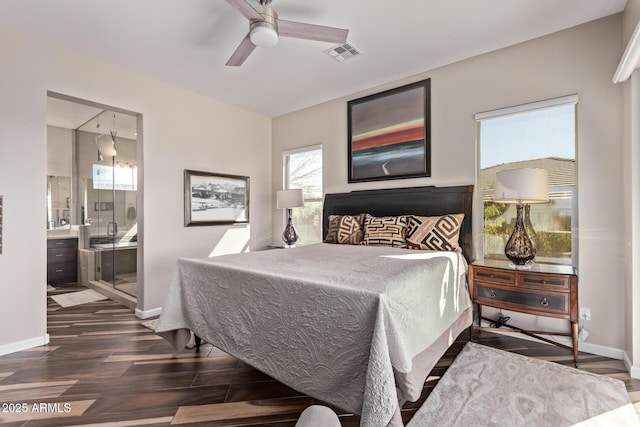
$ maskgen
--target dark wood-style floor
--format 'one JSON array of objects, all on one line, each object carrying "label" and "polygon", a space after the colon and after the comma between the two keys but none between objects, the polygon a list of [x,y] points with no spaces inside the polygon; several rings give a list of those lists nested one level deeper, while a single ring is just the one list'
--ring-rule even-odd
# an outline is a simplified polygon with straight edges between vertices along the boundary
[{"label": "dark wood-style floor", "polygon": [[[49,345],[0,357],[0,424],[12,426],[163,426],[177,424],[212,426],[263,426],[280,427],[293,426],[302,410],[317,401],[297,392],[209,345],[203,346],[199,353],[188,349],[175,358],[168,344],[142,325],[143,321],[134,317],[131,310],[109,300],[63,308],[48,297],[48,330],[51,340]],[[567,351],[540,343],[483,332],[473,338],[485,345],[571,366],[573,356]],[[617,378],[624,381],[636,411],[640,410],[640,380],[631,379],[622,361],[581,353],[579,369]],[[444,355],[427,380],[420,401],[406,404],[401,412],[406,423],[424,401],[466,342],[469,334],[465,332]],[[342,426],[357,426],[360,420],[354,415],[340,413]],[[83,290],[81,286],[71,285],[52,292],[57,293]]]}]

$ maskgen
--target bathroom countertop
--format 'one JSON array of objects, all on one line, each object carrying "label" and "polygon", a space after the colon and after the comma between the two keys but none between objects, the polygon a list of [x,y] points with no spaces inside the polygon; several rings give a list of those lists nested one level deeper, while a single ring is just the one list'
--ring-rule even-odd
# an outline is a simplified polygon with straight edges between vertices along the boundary
[{"label": "bathroom countertop", "polygon": [[49,234],[48,232],[47,237],[48,240],[53,239],[78,239],[78,236],[74,234]]}]

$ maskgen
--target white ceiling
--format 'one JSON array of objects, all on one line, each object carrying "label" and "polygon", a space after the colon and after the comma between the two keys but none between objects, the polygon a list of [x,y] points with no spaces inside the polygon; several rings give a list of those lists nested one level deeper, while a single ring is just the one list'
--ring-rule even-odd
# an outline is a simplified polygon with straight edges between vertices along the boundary
[{"label": "white ceiling", "polygon": [[47,97],[47,124],[53,126],[69,129],[77,129],[95,117],[102,113],[103,109],[50,97]]},{"label": "white ceiling", "polygon": [[[323,53],[333,45],[320,42],[281,38],[279,44],[271,49],[257,48],[240,68],[226,67],[225,63],[248,31],[248,21],[222,0],[54,0],[1,0],[0,26],[31,35],[36,38],[180,86],[216,99],[270,116],[276,116],[325,101],[337,98],[473,56],[534,38],[622,11],[628,0],[321,0],[273,0],[272,6],[283,19],[350,29],[348,40],[363,53],[341,64]],[[255,5],[257,0],[247,0]]]}]

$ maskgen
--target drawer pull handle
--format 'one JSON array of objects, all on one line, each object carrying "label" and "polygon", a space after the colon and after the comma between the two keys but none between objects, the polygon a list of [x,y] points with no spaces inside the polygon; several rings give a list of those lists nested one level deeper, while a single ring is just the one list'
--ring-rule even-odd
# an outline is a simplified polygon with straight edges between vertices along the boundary
[{"label": "drawer pull handle", "polygon": [[494,290],[491,290],[490,292],[490,296],[491,298],[495,298],[496,296],[496,294]]},{"label": "drawer pull handle", "polygon": [[63,242],[57,242],[54,244],[58,245],[62,245],[65,243]]},{"label": "drawer pull handle", "polygon": [[65,255],[63,254],[57,254],[54,256],[58,257],[62,257]]},{"label": "drawer pull handle", "polygon": [[481,277],[485,277],[493,279],[499,279],[507,281],[511,280],[510,279],[510,277],[506,275],[496,274],[492,273],[476,272],[477,276]]},{"label": "drawer pull handle", "polygon": [[65,271],[62,269],[58,269],[54,271],[57,273],[59,273]]},{"label": "drawer pull handle", "polygon": [[549,304],[546,297],[544,298],[540,301],[540,303],[543,307],[547,307]]},{"label": "drawer pull handle", "polygon": [[537,279],[532,278],[525,278],[523,282],[530,283],[546,285],[554,285],[563,286],[564,282],[560,280]]}]

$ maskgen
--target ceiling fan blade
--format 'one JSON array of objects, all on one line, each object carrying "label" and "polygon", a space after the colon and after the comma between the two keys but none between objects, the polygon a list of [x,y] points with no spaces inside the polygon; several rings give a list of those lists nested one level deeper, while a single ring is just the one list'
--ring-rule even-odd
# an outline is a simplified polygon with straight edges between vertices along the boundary
[{"label": "ceiling fan blade", "polygon": [[252,53],[256,46],[251,42],[249,33],[247,34],[235,51],[225,65],[228,66],[241,66],[251,53]]},{"label": "ceiling fan blade", "polygon": [[264,19],[260,13],[256,10],[244,0],[226,0],[227,3],[246,18],[252,20],[262,20]]},{"label": "ceiling fan blade", "polygon": [[319,41],[338,43],[342,43],[346,42],[349,30],[332,27],[282,20],[278,20],[278,32],[280,36]]}]

